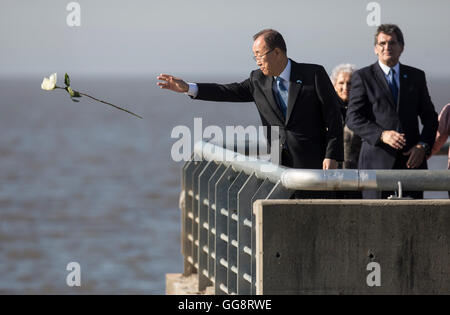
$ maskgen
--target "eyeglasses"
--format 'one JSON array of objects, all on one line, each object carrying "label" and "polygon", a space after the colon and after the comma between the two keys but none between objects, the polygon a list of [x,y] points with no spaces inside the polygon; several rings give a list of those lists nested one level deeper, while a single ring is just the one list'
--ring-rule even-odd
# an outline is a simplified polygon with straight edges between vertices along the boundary
[{"label": "eyeglasses", "polygon": [[275,48],[272,49],[267,52],[263,54],[258,56],[254,56],[252,57],[254,61],[255,60],[256,61],[261,59],[265,56],[272,52]]}]

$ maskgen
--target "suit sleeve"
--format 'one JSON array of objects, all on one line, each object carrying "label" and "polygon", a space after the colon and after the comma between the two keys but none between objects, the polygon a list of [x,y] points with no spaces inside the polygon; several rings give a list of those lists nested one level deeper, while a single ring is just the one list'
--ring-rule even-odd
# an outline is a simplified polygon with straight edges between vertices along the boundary
[{"label": "suit sleeve", "polygon": [[343,161],[344,157],[343,150],[343,128],[339,102],[336,93],[324,68],[320,67],[316,74],[315,80],[316,92],[321,103],[322,108],[321,109],[323,119],[326,129],[326,150],[325,157],[339,161]]},{"label": "suit sleeve", "polygon": [[422,77],[421,80],[423,82],[421,85],[423,88],[421,92],[421,101],[419,105],[419,115],[423,128],[420,136],[420,140],[428,144],[432,148],[434,144],[437,130],[439,124],[438,120],[438,116],[436,112],[433,104],[430,98],[426,82],[425,73],[421,72]]},{"label": "suit sleeve", "polygon": [[357,70],[352,76],[351,83],[350,98],[348,106],[346,121],[347,126],[359,136],[370,144],[374,146],[381,143],[380,137],[384,129],[374,121],[373,115],[371,113],[371,105],[368,99],[365,84],[360,74]]},{"label": "suit sleeve", "polygon": [[250,102],[254,101],[253,96],[253,89],[250,78],[244,81],[239,83],[224,84],[208,83],[197,83],[198,87],[198,93],[195,99],[211,101],[226,102]]}]

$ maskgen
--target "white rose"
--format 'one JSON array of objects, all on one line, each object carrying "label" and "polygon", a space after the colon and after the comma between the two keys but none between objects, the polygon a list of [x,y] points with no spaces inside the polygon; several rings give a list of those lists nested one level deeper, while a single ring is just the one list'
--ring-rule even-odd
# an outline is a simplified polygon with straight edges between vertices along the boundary
[{"label": "white rose", "polygon": [[55,89],[57,80],[57,73],[53,73],[49,78],[44,77],[43,81],[41,85],[41,87],[43,90],[47,90],[47,91]]}]

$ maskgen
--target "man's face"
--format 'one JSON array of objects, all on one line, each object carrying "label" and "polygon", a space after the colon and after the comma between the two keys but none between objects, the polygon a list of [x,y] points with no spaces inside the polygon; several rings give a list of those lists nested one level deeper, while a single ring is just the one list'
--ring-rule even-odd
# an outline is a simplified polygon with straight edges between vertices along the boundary
[{"label": "man's face", "polygon": [[386,65],[390,67],[395,66],[398,62],[401,55],[403,51],[403,46],[397,41],[397,37],[394,33],[390,35],[383,33],[379,33],[377,37],[377,43],[374,49],[378,57],[379,61]]},{"label": "man's face", "polygon": [[348,102],[349,98],[349,94],[351,85],[350,83],[351,79],[351,73],[345,72],[340,72],[337,77],[335,82],[334,87],[338,95],[344,102]]},{"label": "man's face", "polygon": [[280,71],[279,70],[279,62],[277,57],[279,53],[279,49],[270,50],[267,46],[263,36],[259,36],[254,42],[252,50],[254,55],[256,58],[256,62],[259,68],[260,68],[264,75],[269,76],[267,75],[274,76],[281,74],[276,72]]}]

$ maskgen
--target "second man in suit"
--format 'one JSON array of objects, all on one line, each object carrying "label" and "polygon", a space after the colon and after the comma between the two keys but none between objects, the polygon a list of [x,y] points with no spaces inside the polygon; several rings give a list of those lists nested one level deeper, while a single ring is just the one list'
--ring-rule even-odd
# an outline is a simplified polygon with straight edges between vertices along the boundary
[{"label": "second man in suit", "polygon": [[[434,145],[436,131],[438,126],[437,114],[429,95],[424,72],[416,68],[401,64],[399,60],[405,46],[403,35],[399,27],[392,24],[384,24],[379,26],[375,35],[375,45],[374,50],[378,58],[377,62],[354,73],[352,77],[350,96],[346,121],[348,126],[363,139],[359,160],[359,169],[427,169],[426,156],[430,154],[430,148]],[[363,198],[386,198],[394,192],[379,192],[363,191]],[[415,198],[423,198],[423,192],[417,191],[405,192],[405,195]],[[423,128],[419,130],[418,118],[420,118]]]}]

